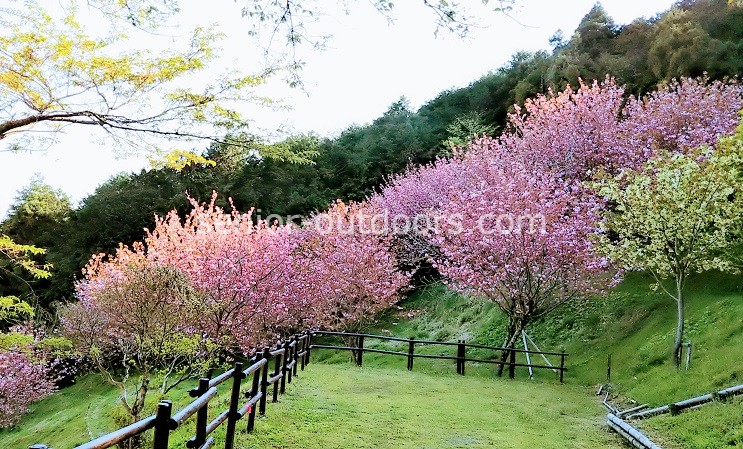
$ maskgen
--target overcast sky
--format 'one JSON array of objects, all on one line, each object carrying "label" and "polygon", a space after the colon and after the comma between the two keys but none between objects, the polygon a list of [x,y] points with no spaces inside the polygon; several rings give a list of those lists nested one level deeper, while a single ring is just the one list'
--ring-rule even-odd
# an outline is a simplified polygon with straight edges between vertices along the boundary
[{"label": "overcast sky", "polygon": [[[383,113],[391,103],[405,95],[416,109],[445,89],[463,87],[504,64],[516,51],[549,49],[548,39],[560,28],[568,38],[592,5],[594,0],[519,0],[511,18],[494,12],[477,19],[483,27],[474,29],[465,40],[440,30],[436,38],[433,18],[420,5],[421,1],[401,0],[396,3],[395,22],[391,25],[366,2],[358,2],[347,16],[339,10],[322,18],[316,26],[333,36],[323,51],[304,50],[301,55],[306,63],[301,75],[305,85],[304,92],[277,81],[266,87],[264,93],[293,107],[287,111],[251,110],[256,129],[269,130],[282,126],[301,132],[314,132],[322,136],[334,135],[350,125],[368,123]],[[108,146],[93,143],[85,130],[70,130],[53,147],[41,154],[14,154],[0,151],[0,218],[4,217],[18,190],[27,185],[35,174],[41,175],[47,183],[64,191],[76,203],[113,175],[122,171],[138,170],[147,165],[145,157],[117,158]],[[222,65],[239,67],[249,72],[260,65],[261,52],[247,35],[247,19],[241,18],[238,4],[230,0],[211,0],[207,2],[181,2],[182,10],[179,20],[185,25],[217,23],[226,36],[222,44]],[[606,0],[601,3],[619,25],[638,17],[649,17],[670,7],[672,0]]]}]

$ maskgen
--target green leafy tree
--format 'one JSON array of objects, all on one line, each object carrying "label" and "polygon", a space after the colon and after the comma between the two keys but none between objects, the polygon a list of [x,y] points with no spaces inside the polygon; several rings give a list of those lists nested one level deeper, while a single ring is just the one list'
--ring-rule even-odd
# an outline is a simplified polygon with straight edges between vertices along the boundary
[{"label": "green leafy tree", "polygon": [[598,193],[608,201],[609,207],[604,216],[603,226],[606,233],[600,234],[599,248],[615,263],[626,269],[648,271],[655,279],[654,288],[659,288],[675,300],[677,307],[677,324],[672,353],[675,366],[680,364],[684,327],[685,284],[690,274],[708,270],[737,271],[727,255],[743,225],[743,185],[740,180],[743,167],[743,133],[739,133],[737,138],[724,140],[716,150],[703,149],[691,154],[664,154],[652,159],[641,171],[628,171],[615,178],[605,177],[594,185]]},{"label": "green leafy tree", "polygon": [[[22,272],[28,273],[36,279],[45,279],[51,275],[49,266],[38,264],[33,257],[42,254],[46,251],[32,245],[24,245],[16,243],[6,235],[0,235],[0,273],[3,277],[24,280],[23,275],[18,273],[19,268]],[[0,293],[0,328],[6,328],[9,324],[29,318],[34,316],[33,307],[26,301],[15,295],[5,293]]]},{"label": "green leafy tree", "polygon": [[[20,190],[9,212],[9,216],[0,226],[0,232],[6,235],[12,242],[36,249],[26,251],[26,261],[44,269],[40,277],[38,272],[29,270],[18,264],[10,264],[6,257],[6,269],[0,276],[3,281],[0,291],[0,295],[12,295],[32,304],[36,310],[38,319],[43,319],[50,303],[55,300],[60,292],[57,287],[56,258],[58,254],[57,248],[61,243],[63,230],[72,211],[69,198],[61,191],[54,189],[43,182],[40,178],[36,178],[26,187]],[[38,251],[43,247],[45,251]]]},{"label": "green leafy tree", "polygon": [[72,210],[70,199],[63,191],[54,188],[45,183],[39,176],[32,180],[30,184],[19,191],[14,202],[10,208],[8,217],[2,224],[2,231],[19,242],[32,244],[42,247],[52,246],[58,237],[58,227],[68,219]]},{"label": "green leafy tree", "polygon": [[484,135],[493,136],[497,129],[494,125],[488,124],[482,116],[482,114],[477,112],[471,112],[457,118],[446,128],[450,136],[444,141],[444,145],[451,149],[462,147],[471,142],[476,137],[481,137]]},{"label": "green leafy tree", "polygon": [[12,296],[0,296],[0,328],[4,327],[8,324],[30,317],[34,315],[33,307],[26,302],[20,300],[16,297]]},{"label": "green leafy tree", "polygon": [[649,64],[655,76],[662,80],[669,80],[674,77],[687,76],[701,76],[706,70],[709,61],[714,61],[722,58],[724,47],[720,41],[711,37],[698,22],[694,21],[688,12],[680,9],[675,9],[661,17],[656,26],[656,35],[648,53]]}]

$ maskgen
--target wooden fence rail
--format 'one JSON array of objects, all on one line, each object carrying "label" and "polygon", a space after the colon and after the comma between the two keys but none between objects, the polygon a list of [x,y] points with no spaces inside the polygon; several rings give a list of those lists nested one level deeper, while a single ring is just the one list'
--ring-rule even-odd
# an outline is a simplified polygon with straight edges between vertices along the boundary
[{"label": "wooden fence rail", "polygon": [[[455,342],[445,342],[426,340],[419,340],[379,335],[323,331],[313,331],[312,336],[336,336],[355,341],[355,346],[319,344],[313,343],[310,349],[341,350],[349,350],[356,353],[356,363],[361,367],[363,363],[363,356],[364,352],[403,356],[407,357],[407,369],[412,371],[415,358],[424,358],[450,360],[455,360],[458,374],[465,375],[465,362],[473,362],[508,366],[509,378],[515,378],[515,367],[526,367],[530,369],[548,369],[558,374],[561,383],[564,379],[564,372],[568,370],[565,365],[567,354],[563,352],[550,352],[515,349],[467,343],[463,340]],[[503,362],[499,360],[479,359],[466,356],[467,348],[473,348],[500,351],[506,350],[510,351],[509,361]],[[560,356],[560,366],[553,366],[547,361],[547,365],[532,364],[529,357],[527,363],[517,363],[515,359],[516,353],[523,353],[527,355],[540,355],[546,359],[547,355]],[[407,343],[407,352],[366,347],[364,342],[370,339]],[[421,354],[415,352],[416,345],[439,346],[456,346],[457,350],[456,355]]]},{"label": "wooden fence rail", "polygon": [[[247,432],[254,431],[256,412],[265,415],[269,387],[273,387],[272,402],[277,402],[279,394],[284,394],[287,383],[291,383],[292,377],[297,375],[298,369],[303,370],[309,361],[312,333],[306,332],[295,336],[273,348],[267,347],[249,359],[249,366],[244,368],[243,363],[237,362],[232,369],[211,379],[205,378],[199,379],[198,386],[188,393],[195,399],[178,412],[173,413],[171,401],[163,400],[159,402],[155,414],[123,428],[102,436],[74,449],[107,449],[132,437],[154,429],[152,449],[168,449],[171,432],[189,423],[195,414],[194,436],[185,443],[188,449],[209,449],[214,447],[215,441],[211,434],[226,422],[225,449],[235,449],[235,434],[238,421],[247,416]],[[209,421],[209,402],[217,396],[219,386],[232,378],[229,407]],[[245,395],[247,402],[241,406],[242,380],[251,378]],[[44,444],[31,445],[29,449],[52,449]],[[273,358],[274,362],[272,372],[269,363]]]}]

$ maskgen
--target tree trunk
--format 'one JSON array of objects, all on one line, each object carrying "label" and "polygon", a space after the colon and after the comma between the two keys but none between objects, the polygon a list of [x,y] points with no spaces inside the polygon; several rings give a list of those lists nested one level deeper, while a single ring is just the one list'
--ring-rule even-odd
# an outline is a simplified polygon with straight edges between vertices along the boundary
[{"label": "tree trunk", "polygon": [[[149,383],[150,381],[149,376],[142,375],[136,394],[134,402],[128,410],[130,415],[132,424],[140,420],[143,409],[144,411],[146,398],[149,388]],[[140,434],[128,438],[124,443],[126,449],[139,449],[144,447],[145,440],[144,439],[144,435]]]},{"label": "tree trunk", "polygon": [[[352,336],[353,337],[346,336],[342,336],[342,340],[345,346],[350,347],[355,347],[358,342],[358,337]],[[360,351],[356,350],[351,350],[351,360],[354,364],[358,364],[358,360]]]},{"label": "tree trunk", "polygon": [[683,280],[678,278],[676,282],[677,286],[677,295],[676,299],[677,305],[677,326],[673,349],[673,360],[676,370],[680,367],[682,355],[684,326],[684,306],[682,290],[683,290]]},{"label": "tree trunk", "polygon": [[508,361],[512,351],[522,331],[525,327],[525,323],[523,320],[516,318],[509,318],[508,334],[504,348],[501,354],[500,363],[497,369],[497,374],[500,378],[503,373],[505,366]]}]

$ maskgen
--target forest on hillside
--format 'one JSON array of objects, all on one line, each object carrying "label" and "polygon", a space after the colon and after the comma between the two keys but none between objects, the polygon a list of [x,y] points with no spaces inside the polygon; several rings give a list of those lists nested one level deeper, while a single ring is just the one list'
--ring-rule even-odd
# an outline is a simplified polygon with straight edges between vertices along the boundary
[{"label": "forest on hillside", "polygon": [[203,151],[204,158],[217,164],[194,164],[179,170],[166,167],[122,174],[110,179],[74,209],[66,195],[37,180],[20,192],[0,230],[16,242],[48,249],[46,254],[35,256],[40,265],[51,264],[54,268],[50,279],[36,279],[10,264],[2,268],[0,296],[15,295],[36,306],[41,319],[53,304],[72,300],[74,282],[92,254],[109,253],[120,244],[141,240],[145,229],[154,227],[154,214],[164,215],[173,208],[183,215],[191,208],[185,194],[203,202],[210,198],[213,190],[219,192],[218,205],[227,206],[228,197],[239,211],[254,207],[263,218],[270,214],[305,216],[328,207],[335,199],[362,200],[392,176],[412,164],[421,165],[448,155],[453,146],[464,144],[475,135],[498,135],[503,131],[509,115],[530,97],[578,85],[580,80],[602,80],[609,75],[631,95],[641,96],[679,77],[705,77],[714,80],[736,77],[743,73],[743,9],[724,0],[682,0],[671,9],[650,19],[638,19],[628,24],[616,24],[598,3],[587,13],[573,34],[554,33],[551,52],[518,53],[506,64],[463,88],[444,91],[414,112],[404,97],[393,103],[384,114],[368,124],[351,126],[334,138],[302,134],[274,144],[254,143],[256,149],[269,145],[280,151],[314,155],[310,165],[255,157],[253,151],[214,144]]}]

